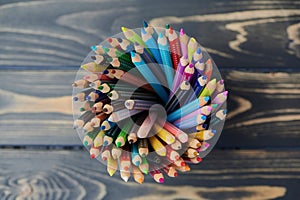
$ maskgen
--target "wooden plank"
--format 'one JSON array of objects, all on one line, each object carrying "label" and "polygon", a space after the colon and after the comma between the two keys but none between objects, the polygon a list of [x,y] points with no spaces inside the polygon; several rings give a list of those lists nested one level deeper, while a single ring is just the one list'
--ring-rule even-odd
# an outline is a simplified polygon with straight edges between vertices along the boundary
[{"label": "wooden plank", "polygon": [[[300,108],[299,102],[300,94],[300,82],[299,84],[300,73],[260,73],[237,71],[227,71],[222,74],[225,79],[226,89],[230,91],[228,104],[230,112],[218,145],[221,148],[263,148],[286,147],[299,147],[300,132],[299,134]],[[72,129],[71,89],[71,84],[75,76],[75,72],[63,71],[1,71],[0,76],[0,114],[1,136],[0,145],[80,145],[80,141],[75,130]]]},{"label": "wooden plank", "polygon": [[148,2],[115,0],[111,1],[104,0],[98,1],[76,1],[68,2],[57,0],[46,1],[3,2],[0,11],[0,41],[1,45],[0,54],[0,66],[7,69],[22,68],[26,66],[34,66],[35,68],[56,69],[60,66],[66,67],[79,66],[83,59],[89,51],[89,46],[97,44],[106,38],[120,32],[120,26],[125,25],[132,28],[141,27],[141,22],[144,18],[153,24],[162,26],[166,23],[172,24],[177,31],[183,26],[187,33],[199,40],[201,44],[205,46],[212,55],[218,65],[225,67],[249,67],[253,68],[270,67],[277,67],[283,69],[287,67],[297,69],[300,63],[299,50],[297,43],[300,17],[298,2],[293,0],[265,1],[253,1],[237,0],[196,1],[187,3],[179,0],[169,0],[163,1],[155,0]]},{"label": "wooden plank", "polygon": [[151,179],[147,178],[145,183],[141,185],[137,185],[131,177],[128,183],[122,182],[117,173],[111,178],[106,172],[104,166],[95,160],[91,161],[86,151],[47,151],[46,150],[1,150],[0,159],[0,197],[2,200],[13,199],[20,197],[31,199],[130,199],[138,200],[143,199],[160,199],[164,200],[171,199],[243,199],[247,200],[260,199],[274,199],[278,198],[293,199],[300,194],[298,187],[300,176],[300,156],[299,151],[227,150],[219,150],[215,151],[198,166],[194,166],[192,171],[188,173],[180,173],[177,178],[168,178],[165,184],[157,184]]}]

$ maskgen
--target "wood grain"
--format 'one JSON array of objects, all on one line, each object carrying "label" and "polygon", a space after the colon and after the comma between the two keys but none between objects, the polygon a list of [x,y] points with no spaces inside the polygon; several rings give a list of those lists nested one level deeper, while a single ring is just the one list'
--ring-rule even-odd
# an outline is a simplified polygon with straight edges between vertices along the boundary
[{"label": "wood grain", "polygon": [[142,185],[135,184],[131,178],[128,183],[122,182],[117,173],[112,178],[107,174],[103,165],[94,160],[90,160],[86,151],[77,151],[13,150],[2,150],[0,157],[1,161],[0,166],[0,198],[4,200],[17,198],[40,199],[153,199],[159,198],[163,200],[176,199],[244,199],[248,200],[267,199],[273,199],[282,197],[289,198],[300,195],[297,184],[300,178],[300,155],[298,151],[274,151],[252,150],[247,151],[243,150],[238,151],[227,150],[219,151],[217,150],[203,161],[199,166],[193,166],[193,170],[189,173],[180,173],[178,178],[174,179],[167,179],[166,184],[162,185],[154,183],[152,179],[147,178],[145,183]]},{"label": "wood grain", "polygon": [[40,69],[77,68],[89,51],[89,46],[97,44],[106,38],[120,32],[120,27],[125,25],[131,28],[141,27],[141,22],[144,18],[156,25],[172,24],[177,31],[183,26],[189,35],[194,36],[203,46],[207,47],[217,64],[222,67],[258,68],[267,67],[277,67],[281,69],[292,68],[296,69],[300,65],[298,33],[300,16],[299,2],[291,0],[263,1],[230,0],[226,1],[222,0],[210,1],[211,0],[185,2],[177,0],[168,0],[164,1],[154,0],[150,2],[114,0],[110,1],[104,0],[99,1],[93,0],[83,2],[79,0],[71,1],[48,0],[44,1],[11,1],[3,2],[0,8],[0,67],[7,69],[26,69],[31,68]]}]

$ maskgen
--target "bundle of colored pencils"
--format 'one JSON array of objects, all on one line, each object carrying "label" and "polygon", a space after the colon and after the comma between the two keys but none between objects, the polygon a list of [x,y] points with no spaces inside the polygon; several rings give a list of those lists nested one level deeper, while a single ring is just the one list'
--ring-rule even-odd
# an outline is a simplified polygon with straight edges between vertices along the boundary
[{"label": "bundle of colored pencils", "polygon": [[196,164],[202,161],[201,153],[212,148],[209,140],[220,134],[214,127],[224,123],[227,111],[225,107],[228,92],[224,90],[224,82],[219,75],[215,75],[218,70],[207,53],[197,42],[195,38],[189,38],[182,28],[178,34],[171,26],[167,25],[166,29],[160,28],[155,28],[144,22],[144,27],[140,29],[140,35],[134,30],[122,27],[123,35],[121,36],[108,38],[105,45],[92,46],[93,54],[88,62],[80,67],[85,70],[84,76],[74,82],[73,87],[76,92],[73,98],[74,108],[79,106],[80,113],[74,122],[74,128],[85,135],[82,138],[84,146],[89,148],[91,159],[97,158],[105,163],[110,177],[118,170],[122,179],[127,182],[131,175],[136,182],[140,183],[144,182],[144,175],[149,174],[157,183],[164,183],[164,176],[175,177],[181,172],[190,171],[188,164]]}]

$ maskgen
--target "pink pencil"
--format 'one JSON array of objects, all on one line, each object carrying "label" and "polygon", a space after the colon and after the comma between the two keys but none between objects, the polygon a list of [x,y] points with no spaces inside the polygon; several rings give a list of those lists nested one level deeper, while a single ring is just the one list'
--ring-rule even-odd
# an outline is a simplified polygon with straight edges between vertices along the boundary
[{"label": "pink pencil", "polygon": [[187,57],[188,57],[188,39],[189,39],[187,35],[185,34],[184,29],[181,29],[180,32],[180,44],[182,56]]}]

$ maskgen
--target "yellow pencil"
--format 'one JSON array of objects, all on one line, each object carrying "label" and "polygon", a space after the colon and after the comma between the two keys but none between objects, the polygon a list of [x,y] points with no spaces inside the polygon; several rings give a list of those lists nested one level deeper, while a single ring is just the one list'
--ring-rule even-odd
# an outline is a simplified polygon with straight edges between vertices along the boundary
[{"label": "yellow pencil", "polygon": [[108,172],[110,176],[114,176],[113,175],[116,171],[118,168],[118,164],[117,160],[114,159],[110,157],[107,159],[107,172]]},{"label": "yellow pencil", "polygon": [[153,136],[149,138],[149,141],[151,145],[157,154],[161,156],[166,156],[166,149],[164,145],[155,137],[157,136]]},{"label": "yellow pencil", "polygon": [[169,144],[169,145],[174,143],[175,141],[175,137],[168,131],[161,127],[157,124],[155,124],[154,126],[154,130],[158,133],[156,135],[166,143]]}]

